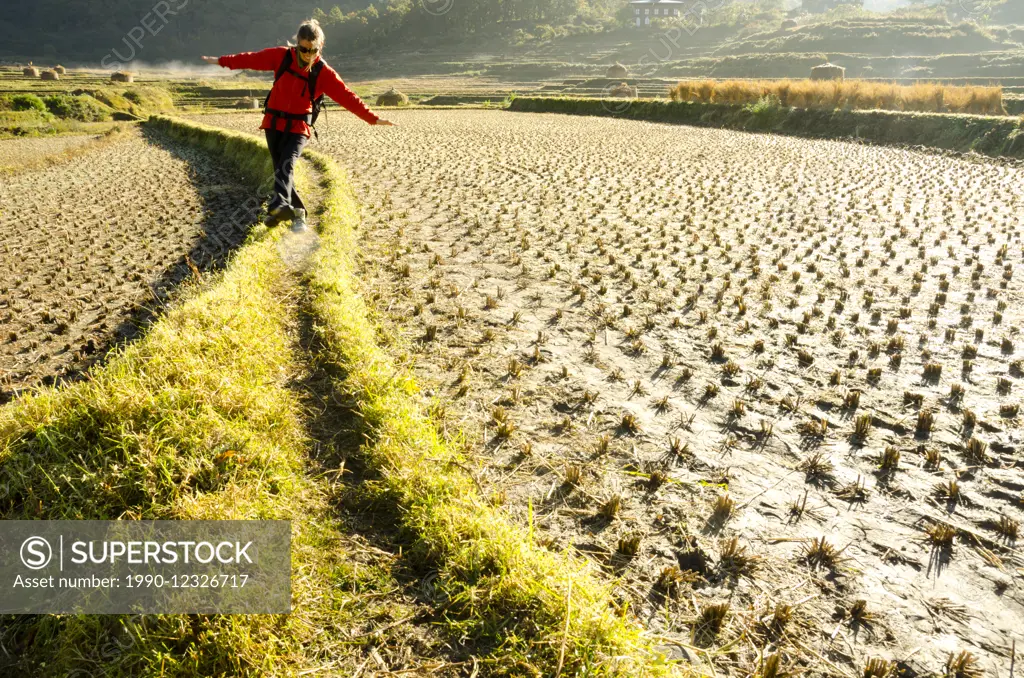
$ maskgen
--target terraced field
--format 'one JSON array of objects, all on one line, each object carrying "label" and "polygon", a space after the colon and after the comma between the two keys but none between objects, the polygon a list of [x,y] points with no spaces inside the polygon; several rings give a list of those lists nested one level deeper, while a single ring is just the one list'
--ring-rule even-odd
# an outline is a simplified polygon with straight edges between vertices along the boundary
[{"label": "terraced field", "polygon": [[[321,146],[351,168],[365,206],[364,292],[376,305],[452,435],[466,430],[465,445],[477,461],[473,477],[495,501],[534,526],[545,544],[588,554],[616,578],[621,599],[678,655],[723,669],[757,670],[764,658],[821,675],[887,675],[896,666],[908,675],[1006,673],[1015,636],[1024,625],[1024,563],[1016,541],[1024,509],[1020,413],[1022,170],[899,150],[604,119],[478,111],[396,112],[399,127],[390,134],[336,116],[321,132]],[[254,132],[258,116],[205,116],[202,121]]]},{"label": "terraced field", "polygon": [[33,138],[9,139],[0,141],[0,172],[23,169],[51,159],[57,158],[67,153],[79,150],[98,137],[90,135],[69,135],[51,138]]},{"label": "terraced field", "polygon": [[[129,131],[116,140],[57,165],[19,173],[0,183],[0,267],[4,272],[0,284],[0,403],[9,399],[17,390],[81,371],[118,341],[138,334],[138,327],[164,304],[177,284],[222,264],[227,253],[244,237],[244,226],[252,222],[258,204],[219,165],[195,151]],[[84,137],[0,141],[0,159],[63,153]]]}]

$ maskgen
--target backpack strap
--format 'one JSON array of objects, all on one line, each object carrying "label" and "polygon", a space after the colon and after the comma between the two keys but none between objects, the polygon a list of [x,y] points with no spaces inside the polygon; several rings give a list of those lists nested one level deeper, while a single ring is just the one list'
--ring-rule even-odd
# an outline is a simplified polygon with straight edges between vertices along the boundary
[{"label": "backpack strap", "polygon": [[309,92],[311,101],[316,101],[316,87],[319,76],[323,68],[324,64],[321,58],[314,64],[311,70],[308,78]]},{"label": "backpack strap", "polygon": [[[272,114],[271,127],[276,130],[278,120],[283,117],[287,117],[281,112],[269,108],[269,101],[274,87],[282,76],[290,70],[293,60],[292,48],[288,48],[275,74],[273,85],[264,102],[264,112]],[[290,119],[286,131],[291,132],[292,122]]]},{"label": "backpack strap", "polygon": [[282,60],[281,64],[275,74],[275,83],[290,69],[293,59],[293,53],[292,48],[289,48]]},{"label": "backpack strap", "polygon": [[312,67],[308,80],[308,86],[312,106],[309,124],[318,142],[318,133],[315,127],[315,123],[319,115],[321,107],[323,103],[324,95],[316,96],[316,90],[318,78],[324,66],[324,62],[321,58]]}]

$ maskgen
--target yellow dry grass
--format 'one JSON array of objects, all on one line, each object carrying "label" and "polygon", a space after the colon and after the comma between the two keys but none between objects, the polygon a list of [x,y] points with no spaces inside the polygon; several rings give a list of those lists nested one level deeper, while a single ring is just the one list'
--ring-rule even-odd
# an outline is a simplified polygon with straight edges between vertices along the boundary
[{"label": "yellow dry grass", "polygon": [[832,81],[790,80],[759,81],[751,80],[703,80],[682,81],[669,92],[674,101],[737,104],[754,103],[765,97],[776,97],[783,106],[801,108],[848,109],[962,113],[984,115],[1004,115],[1002,86],[959,86],[936,83],[920,83],[908,86],[891,83],[860,80]]}]

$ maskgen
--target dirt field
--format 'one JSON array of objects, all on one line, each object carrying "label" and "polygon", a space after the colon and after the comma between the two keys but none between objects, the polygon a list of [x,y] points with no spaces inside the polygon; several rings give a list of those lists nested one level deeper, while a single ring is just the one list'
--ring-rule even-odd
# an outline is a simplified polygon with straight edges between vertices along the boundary
[{"label": "dirt field", "polygon": [[[381,131],[335,115],[320,131],[321,145],[351,168],[366,209],[365,286],[450,428],[465,430],[477,481],[556,549],[573,548],[603,563],[637,616],[679,656],[747,674],[769,656],[813,674],[889,676],[891,664],[864,665],[874,657],[896,662],[906,675],[1005,675],[1024,622],[1023,563],[1016,537],[1024,510],[1020,414],[1022,170],[897,150],[604,119],[477,111],[394,113],[400,127]],[[258,116],[203,117],[207,121],[254,132]]]},{"label": "dirt field", "polygon": [[[187,149],[148,143],[138,132],[129,131],[122,138],[49,168],[18,173],[0,185],[0,402],[8,400],[16,390],[77,372],[93,362],[118,340],[137,335],[137,328],[164,304],[177,283],[194,275],[185,257],[195,265],[198,274],[220,264],[231,247],[244,237],[244,226],[254,219],[252,211],[232,215],[249,196],[206,157]],[[26,152],[57,153],[67,150],[68,137],[48,140],[0,141],[0,160]]]},{"label": "dirt field", "polygon": [[92,135],[69,135],[49,138],[32,138],[0,140],[0,172],[7,170],[15,170],[27,165],[33,165],[45,159],[60,155],[67,152],[72,151],[98,138]]}]

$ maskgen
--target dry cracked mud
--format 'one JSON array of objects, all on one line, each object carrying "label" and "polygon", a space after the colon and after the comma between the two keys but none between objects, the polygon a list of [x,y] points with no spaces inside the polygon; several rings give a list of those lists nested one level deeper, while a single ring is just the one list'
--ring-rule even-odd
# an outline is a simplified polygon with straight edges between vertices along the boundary
[{"label": "dry cracked mud", "polygon": [[[128,130],[118,139],[51,167],[17,173],[0,184],[0,360],[0,403],[20,390],[81,373],[118,342],[132,338],[171,299],[179,284],[222,265],[228,253],[242,240],[260,205],[232,174],[210,156],[158,137]],[[48,142],[63,144],[57,137]]]},{"label": "dry cracked mud", "polygon": [[[1002,675],[1011,665],[1011,645],[1024,628],[1024,564],[1017,537],[1024,510],[1021,401],[1023,170],[996,164],[888,148],[600,118],[483,111],[394,112],[399,127],[381,130],[336,115],[322,128],[320,146],[350,169],[364,208],[363,287],[400,355],[413,366],[435,413],[476,462],[473,474],[494,500],[525,521],[531,511],[543,543],[584,554],[603,566],[638,619],[678,654],[728,672],[753,673],[767,656],[817,676],[885,675],[895,666],[910,675]],[[203,116],[204,122],[255,132],[259,116]]]}]

